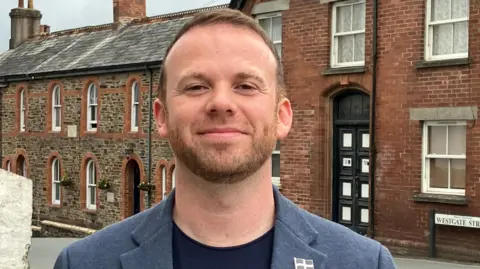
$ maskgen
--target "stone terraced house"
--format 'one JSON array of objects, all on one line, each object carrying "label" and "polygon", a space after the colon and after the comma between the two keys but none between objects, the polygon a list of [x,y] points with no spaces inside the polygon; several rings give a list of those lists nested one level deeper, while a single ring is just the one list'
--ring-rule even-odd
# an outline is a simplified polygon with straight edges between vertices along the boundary
[{"label": "stone terraced house", "polygon": [[[289,96],[295,113],[292,132],[273,152],[272,180],[286,196],[303,208],[380,241],[396,254],[421,255],[433,254],[430,240],[436,238],[437,255],[446,258],[480,261],[480,130],[477,122],[480,99],[480,33],[477,28],[480,17],[480,3],[475,0],[232,0],[229,4],[205,9],[228,7],[241,10],[254,17],[271,37],[282,59]],[[145,18],[145,2],[136,0],[114,0],[114,23],[50,33],[48,27],[40,23],[41,13],[31,8],[23,8],[23,0],[11,11],[12,29],[11,49],[0,54],[1,138],[3,168],[34,179],[34,218],[97,229],[136,213],[160,201],[174,186],[174,159],[167,142],[159,137],[150,124],[150,101],[155,95],[163,51],[177,30],[196,10]],[[157,187],[152,193],[140,191],[137,184],[150,181]],[[72,185],[60,186],[63,177],[72,179]],[[107,190],[101,187],[106,181],[111,185]],[[438,224],[432,230],[431,219]]]}]

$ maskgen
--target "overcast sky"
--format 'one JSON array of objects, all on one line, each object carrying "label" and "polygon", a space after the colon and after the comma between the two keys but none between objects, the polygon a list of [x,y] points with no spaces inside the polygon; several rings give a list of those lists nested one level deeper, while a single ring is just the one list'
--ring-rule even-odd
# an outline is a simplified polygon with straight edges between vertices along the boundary
[{"label": "overcast sky", "polygon": [[[46,24],[51,26],[51,32],[61,30],[86,26],[109,23],[113,22],[113,0],[34,0],[34,8],[40,10],[43,16],[40,24]],[[147,16],[152,16],[179,11],[229,3],[231,0],[146,0],[147,4]],[[9,14],[11,9],[18,6],[18,0],[0,0],[0,53],[8,49],[11,32],[10,18]],[[26,7],[29,0],[24,0]]]}]

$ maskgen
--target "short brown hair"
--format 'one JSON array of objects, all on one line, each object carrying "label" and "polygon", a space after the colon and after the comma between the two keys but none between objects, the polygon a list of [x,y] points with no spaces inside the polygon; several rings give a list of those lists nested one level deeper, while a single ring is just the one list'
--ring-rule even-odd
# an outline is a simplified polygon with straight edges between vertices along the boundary
[{"label": "short brown hair", "polygon": [[166,83],[165,60],[172,48],[180,38],[190,30],[195,27],[208,25],[225,23],[231,25],[244,27],[252,30],[260,36],[268,46],[276,59],[277,67],[277,95],[280,99],[281,96],[286,96],[283,68],[280,59],[271,39],[267,35],[261,26],[251,17],[237,10],[223,8],[209,11],[203,11],[198,13],[180,29],[173,40],[170,44],[165,53],[161,69],[158,90],[158,96],[163,103],[165,103],[166,95]]}]

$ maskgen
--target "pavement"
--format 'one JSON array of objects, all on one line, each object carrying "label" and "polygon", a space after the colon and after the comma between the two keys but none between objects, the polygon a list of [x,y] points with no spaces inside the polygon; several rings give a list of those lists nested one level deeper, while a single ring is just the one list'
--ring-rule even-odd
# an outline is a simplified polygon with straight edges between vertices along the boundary
[{"label": "pavement", "polygon": [[[58,255],[62,249],[78,239],[68,238],[32,238],[32,243],[28,257],[31,269],[52,269]],[[415,259],[399,257],[395,257],[395,262],[397,266],[397,269],[480,269],[480,264],[476,265],[456,263],[422,259]]]}]

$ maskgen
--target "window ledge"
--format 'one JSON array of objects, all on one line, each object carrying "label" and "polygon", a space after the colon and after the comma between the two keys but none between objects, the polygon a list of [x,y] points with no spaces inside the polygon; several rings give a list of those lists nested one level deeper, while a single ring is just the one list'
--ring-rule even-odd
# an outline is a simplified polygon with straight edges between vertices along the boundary
[{"label": "window ledge", "polygon": [[430,60],[432,61],[421,60],[415,63],[415,68],[418,69],[428,68],[441,67],[458,66],[465,65],[469,65],[471,62],[470,58],[462,58],[460,59],[437,60]]},{"label": "window ledge", "polygon": [[365,66],[356,66],[352,67],[348,67],[332,68],[331,67],[327,68],[322,71],[322,75],[326,75],[324,76],[330,75],[345,74],[364,73],[366,70]]},{"label": "window ledge", "polygon": [[454,195],[440,194],[439,194],[418,193],[413,195],[413,199],[415,202],[436,203],[446,204],[461,205],[467,205],[468,201],[467,197],[463,196]]},{"label": "window ledge", "polygon": [[87,214],[97,215],[95,214],[97,214],[97,210],[93,209],[85,209],[87,208],[83,209],[83,212]]}]

